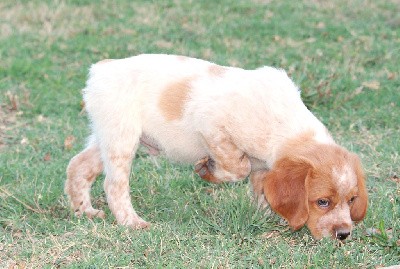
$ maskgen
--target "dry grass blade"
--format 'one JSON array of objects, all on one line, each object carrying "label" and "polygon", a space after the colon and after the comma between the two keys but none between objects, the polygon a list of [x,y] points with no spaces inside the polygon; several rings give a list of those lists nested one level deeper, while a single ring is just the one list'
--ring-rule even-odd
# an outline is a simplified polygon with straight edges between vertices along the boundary
[{"label": "dry grass blade", "polygon": [[11,197],[26,208],[27,209],[31,211],[36,213],[41,214],[45,213],[45,211],[43,209],[39,208],[35,208],[29,205],[23,201],[18,198],[7,190],[0,186],[0,192],[1,192],[7,196],[7,197]]}]

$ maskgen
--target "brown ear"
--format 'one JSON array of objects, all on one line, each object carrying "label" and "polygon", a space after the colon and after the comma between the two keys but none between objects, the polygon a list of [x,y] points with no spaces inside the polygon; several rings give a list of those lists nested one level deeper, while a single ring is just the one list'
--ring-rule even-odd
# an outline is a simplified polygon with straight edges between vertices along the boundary
[{"label": "brown ear", "polygon": [[355,200],[350,212],[351,218],[354,221],[359,221],[363,220],[366,214],[368,203],[368,196],[365,181],[365,177],[364,173],[362,169],[361,163],[358,157],[359,156],[354,155],[354,162],[355,170],[357,175],[358,195],[358,196]]},{"label": "brown ear", "polygon": [[307,160],[301,159],[295,159],[288,157],[278,160],[273,169],[266,174],[266,180],[264,186],[264,192],[272,209],[288,221],[289,225],[295,230],[299,229],[304,226],[308,219],[309,210],[308,205],[308,200],[307,179],[308,175],[311,171],[312,166]]}]

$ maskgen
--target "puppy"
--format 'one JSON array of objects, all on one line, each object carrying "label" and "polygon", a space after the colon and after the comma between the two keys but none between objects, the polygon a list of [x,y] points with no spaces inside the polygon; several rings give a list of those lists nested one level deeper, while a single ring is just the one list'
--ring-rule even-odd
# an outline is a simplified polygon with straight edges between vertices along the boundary
[{"label": "puppy", "polygon": [[[314,237],[318,239],[328,236],[342,240],[346,239],[351,234],[353,221],[360,221],[365,217],[367,206],[367,194],[364,179],[364,175],[358,157],[343,148],[333,144],[323,144],[311,140],[306,136],[291,140],[282,149],[270,171],[263,170],[253,172],[250,177],[254,193],[262,207],[269,207],[284,218],[293,229],[297,230],[306,224]],[[269,204],[265,203],[266,198]]]},{"label": "puppy", "polygon": [[293,229],[298,229],[306,224],[314,237],[332,236],[343,240],[351,233],[352,221],[361,221],[366,214],[367,196],[361,164],[356,156],[336,144],[324,126],[306,107],[301,100],[299,90],[284,71],[270,67],[264,67],[254,70],[220,66],[206,61],[182,56],[164,55],[141,55],[117,60],[104,60],[92,65],[83,96],[91,124],[92,133],[86,148],[72,159],[68,165],[65,189],[76,215],[98,216],[104,218],[104,212],[92,207],[90,199],[90,188],[96,177],[104,170],[106,176],[104,184],[108,204],[118,223],[135,228],[144,228],[150,226],[135,211],[131,204],[129,190],[129,179],[131,164],[140,143],[148,148],[150,154],[163,153],[172,160],[188,163],[196,163],[195,170],[201,178],[214,183],[238,181],[244,179],[252,172],[251,181],[255,195],[265,204],[269,203],[272,209],[286,219]]}]

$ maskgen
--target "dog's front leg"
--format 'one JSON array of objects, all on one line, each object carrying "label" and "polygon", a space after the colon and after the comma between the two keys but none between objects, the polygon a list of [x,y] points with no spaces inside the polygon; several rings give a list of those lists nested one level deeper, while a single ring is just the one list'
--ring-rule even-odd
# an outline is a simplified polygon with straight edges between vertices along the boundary
[{"label": "dog's front leg", "polygon": [[207,136],[203,135],[205,141],[209,152],[209,157],[205,157],[196,163],[195,170],[201,178],[213,183],[232,182],[238,181],[247,177],[251,170],[251,164],[249,159],[245,153],[241,150],[232,142],[230,136],[223,131],[221,131],[215,134]]}]

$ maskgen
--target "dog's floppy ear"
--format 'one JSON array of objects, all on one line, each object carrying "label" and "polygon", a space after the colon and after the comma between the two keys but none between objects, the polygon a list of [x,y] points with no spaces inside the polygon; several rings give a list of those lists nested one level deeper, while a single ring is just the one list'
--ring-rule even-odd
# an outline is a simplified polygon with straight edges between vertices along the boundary
[{"label": "dog's floppy ear", "polygon": [[366,187],[365,182],[365,177],[364,173],[362,169],[361,163],[357,155],[353,154],[353,164],[356,172],[357,178],[358,195],[353,204],[351,208],[350,214],[353,221],[359,221],[363,220],[366,214],[368,203],[368,196]]},{"label": "dog's floppy ear", "polygon": [[308,201],[308,197],[307,178],[312,169],[312,166],[309,161],[303,158],[289,157],[284,157],[276,162],[272,170],[265,174],[264,193],[272,209],[288,221],[289,225],[295,230],[297,230],[304,226],[308,219],[309,214]]}]

